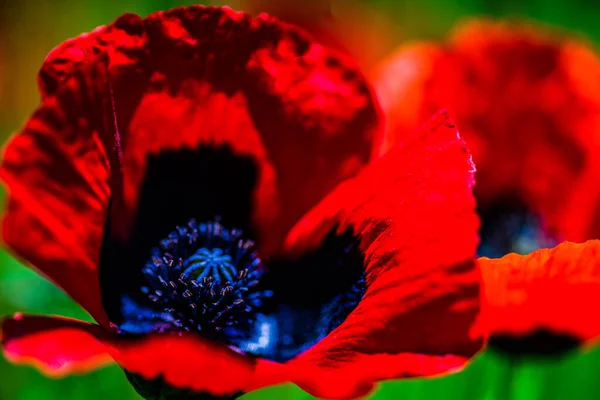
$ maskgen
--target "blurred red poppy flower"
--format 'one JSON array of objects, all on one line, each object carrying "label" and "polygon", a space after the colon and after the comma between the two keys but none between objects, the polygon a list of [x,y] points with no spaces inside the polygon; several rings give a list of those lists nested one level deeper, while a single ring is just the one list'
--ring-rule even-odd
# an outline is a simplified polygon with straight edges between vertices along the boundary
[{"label": "blurred red poppy flower", "polygon": [[[597,132],[600,127],[600,61],[590,48],[578,42],[549,34],[523,23],[476,20],[460,26],[447,43],[414,43],[403,46],[381,63],[376,73],[375,88],[387,119],[387,126],[380,152],[403,140],[403,132],[419,125],[431,110],[447,107],[472,151],[477,170],[475,194],[482,223],[479,255],[497,258],[477,260],[484,278],[483,317],[486,332],[496,337],[494,343],[511,351],[540,353],[553,352],[591,338],[599,332],[596,325],[581,313],[596,302],[592,294],[599,289],[595,240],[582,245],[564,244],[552,250],[540,250],[527,256],[505,255],[512,252],[527,254],[542,247],[550,247],[563,240],[581,241],[598,238],[599,201]],[[512,340],[516,334],[524,340]]]},{"label": "blurred red poppy flower", "polygon": [[447,43],[415,43],[403,46],[385,60],[378,69],[375,85],[379,98],[388,118],[388,133],[382,147],[382,151],[398,140],[397,135],[423,122],[431,110],[447,107],[472,151],[478,172],[475,193],[482,218],[482,255],[501,256],[511,251],[523,253],[564,240],[581,241],[599,237],[598,225],[600,197],[595,154],[600,147],[598,132],[600,128],[600,60],[586,44],[538,29],[525,23],[476,20],[460,26]]},{"label": "blurred red poppy flower", "polygon": [[381,157],[371,157],[380,122],[377,101],[351,61],[316,43],[298,29],[263,14],[255,18],[223,8],[197,6],[157,13],[143,19],[132,14],[64,43],[50,53],[39,74],[42,104],[7,146],[0,172],[10,194],[2,228],[3,240],[13,252],[65,290],[94,317],[98,325],[61,318],[19,315],[3,320],[3,351],[11,361],[32,363],[53,376],[87,371],[115,359],[143,397],[174,398],[190,391],[226,397],[290,380],[317,397],[346,399],[367,393],[378,379],[438,374],[461,367],[481,347],[481,340],[470,333],[478,310],[480,276],[474,264],[479,223],[472,191],[474,169],[469,152],[445,113],[440,113]]}]

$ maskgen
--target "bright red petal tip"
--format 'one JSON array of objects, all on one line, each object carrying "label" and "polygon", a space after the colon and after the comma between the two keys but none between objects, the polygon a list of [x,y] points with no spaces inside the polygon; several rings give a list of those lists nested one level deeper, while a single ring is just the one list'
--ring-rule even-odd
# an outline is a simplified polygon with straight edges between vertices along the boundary
[{"label": "bright red petal tip", "polygon": [[112,360],[103,341],[106,335],[101,327],[74,320],[62,318],[24,316],[16,316],[12,318],[5,318],[2,322],[2,342],[6,358],[12,362],[20,364],[29,364],[33,365],[46,375],[56,378],[72,374],[84,374],[109,364]]},{"label": "bright red petal tip", "polygon": [[220,345],[205,341],[196,336],[180,336],[174,335],[152,336],[141,339],[125,339],[108,333],[99,326],[63,318],[25,316],[5,319],[2,328],[2,341],[7,359],[17,363],[32,364],[49,376],[58,377],[75,373],[85,373],[105,365],[113,359],[124,369],[150,380],[160,376],[172,386],[219,395],[250,391],[265,386],[282,383],[290,376],[286,366],[242,355]]},{"label": "bright red petal tip", "polygon": [[508,334],[517,336],[531,333],[539,329],[546,329],[559,334],[568,334],[583,340],[591,340],[600,336],[600,321],[592,315],[600,306],[600,241],[594,240],[579,244],[565,242],[552,249],[542,249],[525,256],[514,254],[510,254],[498,259],[481,258],[476,261],[483,277],[483,294],[481,314],[481,329],[487,334]]},{"label": "bright red petal tip", "polygon": [[[296,252],[317,246],[325,234],[337,225],[340,231],[350,228],[360,236],[360,243],[366,259],[367,289],[362,301],[341,326],[293,362],[310,364],[343,370],[347,367],[371,380],[410,375],[418,370],[412,362],[417,356],[409,356],[405,353],[422,353],[432,355],[456,354],[462,362],[479,350],[482,342],[471,339],[469,333],[478,311],[479,275],[474,266],[479,222],[472,193],[474,167],[467,149],[446,113],[442,112],[415,133],[406,136],[402,143],[365,169],[359,176],[343,183],[302,219],[289,234],[286,241],[289,251]],[[428,364],[422,373],[442,371]]]}]

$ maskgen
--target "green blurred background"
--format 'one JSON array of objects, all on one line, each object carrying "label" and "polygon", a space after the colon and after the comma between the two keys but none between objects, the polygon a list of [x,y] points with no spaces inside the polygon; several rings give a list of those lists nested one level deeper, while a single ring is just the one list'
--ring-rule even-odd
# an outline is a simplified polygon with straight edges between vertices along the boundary
[{"label": "green blurred background", "polygon": [[[4,141],[9,135],[20,127],[39,101],[36,86],[36,73],[46,54],[63,40],[111,21],[125,11],[146,15],[154,11],[194,3],[190,1],[162,0],[129,0],[117,2],[70,0],[0,0],[0,139]],[[384,382],[373,395],[372,399],[563,399],[600,399],[600,383],[595,372],[600,366],[600,348],[551,361],[514,360],[489,352],[480,354],[463,373],[437,379]],[[400,43],[404,40],[418,38],[442,38],[456,22],[470,16],[520,17],[555,26],[596,43],[600,42],[600,2],[591,0],[573,0],[566,2],[547,0],[520,1],[516,0],[377,0],[363,3],[393,28],[388,43]],[[31,367],[13,367],[0,357],[0,400],[57,399],[139,399],[118,367],[110,367],[88,375],[56,380],[46,379]],[[55,314],[90,320],[88,316],[64,294],[5,253],[0,251],[0,316],[17,312]],[[313,398],[291,384],[267,389],[246,395],[243,399],[308,399]],[[234,8],[243,9],[243,0],[227,2]]]}]

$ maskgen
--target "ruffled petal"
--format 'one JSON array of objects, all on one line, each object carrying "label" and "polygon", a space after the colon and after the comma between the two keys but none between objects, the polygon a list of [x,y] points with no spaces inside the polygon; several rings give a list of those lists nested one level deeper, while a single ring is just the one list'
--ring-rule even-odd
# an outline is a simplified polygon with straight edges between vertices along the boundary
[{"label": "ruffled petal", "polygon": [[99,255],[110,192],[110,175],[112,151],[111,138],[99,136],[105,127],[103,94],[107,96],[106,69],[99,66],[75,73],[64,83],[61,92],[47,98],[28,121],[22,131],[12,139],[6,148],[0,170],[0,175],[9,192],[8,201],[2,223],[2,238],[5,244],[20,257],[34,266],[73,297],[100,323],[107,325],[108,320],[101,304],[98,271]]},{"label": "ruffled petal", "polygon": [[[350,228],[360,239],[360,247],[366,259],[366,291],[361,302],[342,324],[316,345],[291,363],[316,366],[327,369],[348,369],[349,374],[362,375],[366,380],[385,379],[401,376],[440,373],[443,357],[427,357],[450,355],[452,370],[480,349],[481,341],[471,337],[469,332],[478,312],[479,274],[474,267],[474,261],[479,223],[472,193],[474,167],[469,152],[445,112],[441,112],[417,132],[406,136],[402,143],[365,169],[360,175],[341,184],[295,226],[286,239],[289,252],[300,252],[319,245],[324,235],[337,225],[338,233]],[[421,371],[413,360],[423,360],[424,366]]]},{"label": "ruffled petal", "polygon": [[571,336],[583,341],[588,341],[600,336],[600,322],[590,314],[600,306],[600,241],[593,240],[580,244],[565,242],[552,249],[542,249],[525,256],[510,254],[498,259],[481,258],[476,261],[483,277],[483,296],[481,308],[481,328],[487,336],[494,335],[526,336],[540,330]]},{"label": "ruffled petal", "polygon": [[542,216],[545,228],[558,238],[580,241],[597,237],[598,199],[596,154],[599,143],[595,133],[600,125],[600,60],[588,45],[544,31],[522,23],[475,20],[459,26],[447,43],[420,43],[401,47],[379,65],[374,83],[388,122],[388,129],[380,150],[384,151],[398,141],[405,130],[419,126],[433,111],[446,106],[472,151],[478,170],[475,191],[480,208],[491,207],[498,198],[517,195],[532,213]]},{"label": "ruffled petal", "polygon": [[6,358],[12,362],[19,364],[29,364],[33,365],[46,375],[56,378],[72,374],[83,374],[109,364],[112,360],[106,349],[104,341],[108,335],[101,327],[75,320],[57,317],[25,316],[16,315],[12,318],[5,318],[2,322],[2,342]]},{"label": "ruffled petal", "polygon": [[175,335],[155,336],[139,339],[127,339],[112,335],[98,326],[78,321],[60,318],[26,316],[7,319],[3,322],[2,340],[6,357],[13,362],[32,364],[48,375],[56,377],[74,373],[84,373],[107,364],[112,358],[129,373],[137,375],[148,381],[161,378],[172,387],[207,393],[217,396],[225,396],[235,393],[247,392],[261,387],[284,382],[290,375],[285,372],[285,366],[242,355],[220,345],[205,341],[196,336],[179,336]]},{"label": "ruffled petal", "polygon": [[[47,94],[59,87],[64,79],[83,64],[95,62],[94,54],[107,54],[110,64],[116,116],[124,152],[124,210],[119,220],[126,221],[125,226],[112,228],[130,230],[140,198],[141,186],[147,173],[149,156],[182,149],[196,150],[200,145],[225,146],[237,154],[249,156],[258,166],[258,176],[253,198],[253,222],[257,223],[263,237],[261,246],[270,250],[280,241],[281,233],[341,180],[355,173],[369,159],[371,138],[378,125],[377,106],[366,83],[350,61],[314,42],[300,30],[263,14],[256,18],[224,8],[196,6],[152,14],[144,19],[127,14],[113,23],[65,43],[49,55],[40,73],[42,92]],[[309,182],[311,191],[296,190]],[[175,210],[178,206],[171,197],[170,203]],[[188,176],[185,184],[193,187]],[[179,193],[178,188],[164,188]],[[173,170],[164,173],[179,174]]]}]

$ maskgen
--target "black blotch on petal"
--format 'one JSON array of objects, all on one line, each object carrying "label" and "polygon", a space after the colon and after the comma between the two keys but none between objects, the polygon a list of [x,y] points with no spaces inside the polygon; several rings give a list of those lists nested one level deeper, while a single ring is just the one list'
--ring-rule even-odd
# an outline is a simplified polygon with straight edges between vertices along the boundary
[{"label": "black blotch on petal", "polygon": [[558,333],[543,329],[539,329],[532,333],[524,336],[517,337],[509,335],[501,335],[495,334],[490,337],[488,341],[488,350],[509,356],[513,358],[548,358],[564,356],[580,347],[582,343],[579,339],[572,335],[564,333]]},{"label": "black blotch on petal", "polygon": [[283,362],[293,358],[314,345],[342,323],[361,301],[365,291],[364,256],[358,247],[359,240],[350,231],[338,234],[334,228],[325,238],[320,247],[308,253],[293,259],[280,259],[270,260],[257,290],[271,290],[273,295],[258,312],[260,313],[256,333],[245,340],[238,343],[238,347],[244,351],[276,361]]},{"label": "black blotch on petal", "polygon": [[247,237],[254,237],[251,224],[253,192],[258,180],[258,166],[251,158],[235,154],[227,147],[200,146],[196,149],[183,149],[175,151],[167,151],[148,156],[146,175],[141,187],[135,219],[128,242],[123,243],[111,237],[111,230],[119,221],[107,221],[101,254],[100,277],[104,307],[111,321],[117,324],[121,322],[121,295],[128,294],[134,299],[139,296],[143,281],[141,270],[151,254],[151,250],[177,226],[183,226],[192,218],[201,221],[213,220],[220,215],[223,225],[242,229]]},{"label": "black blotch on petal", "polygon": [[318,248],[295,259],[278,259],[270,260],[267,271],[261,280],[261,287],[273,289],[274,293],[272,304],[284,304],[291,307],[316,308],[321,306],[340,293],[346,293],[359,280],[364,278],[364,256],[358,247],[359,239],[353,235],[350,230],[337,235],[335,227],[324,239],[322,243]]}]

